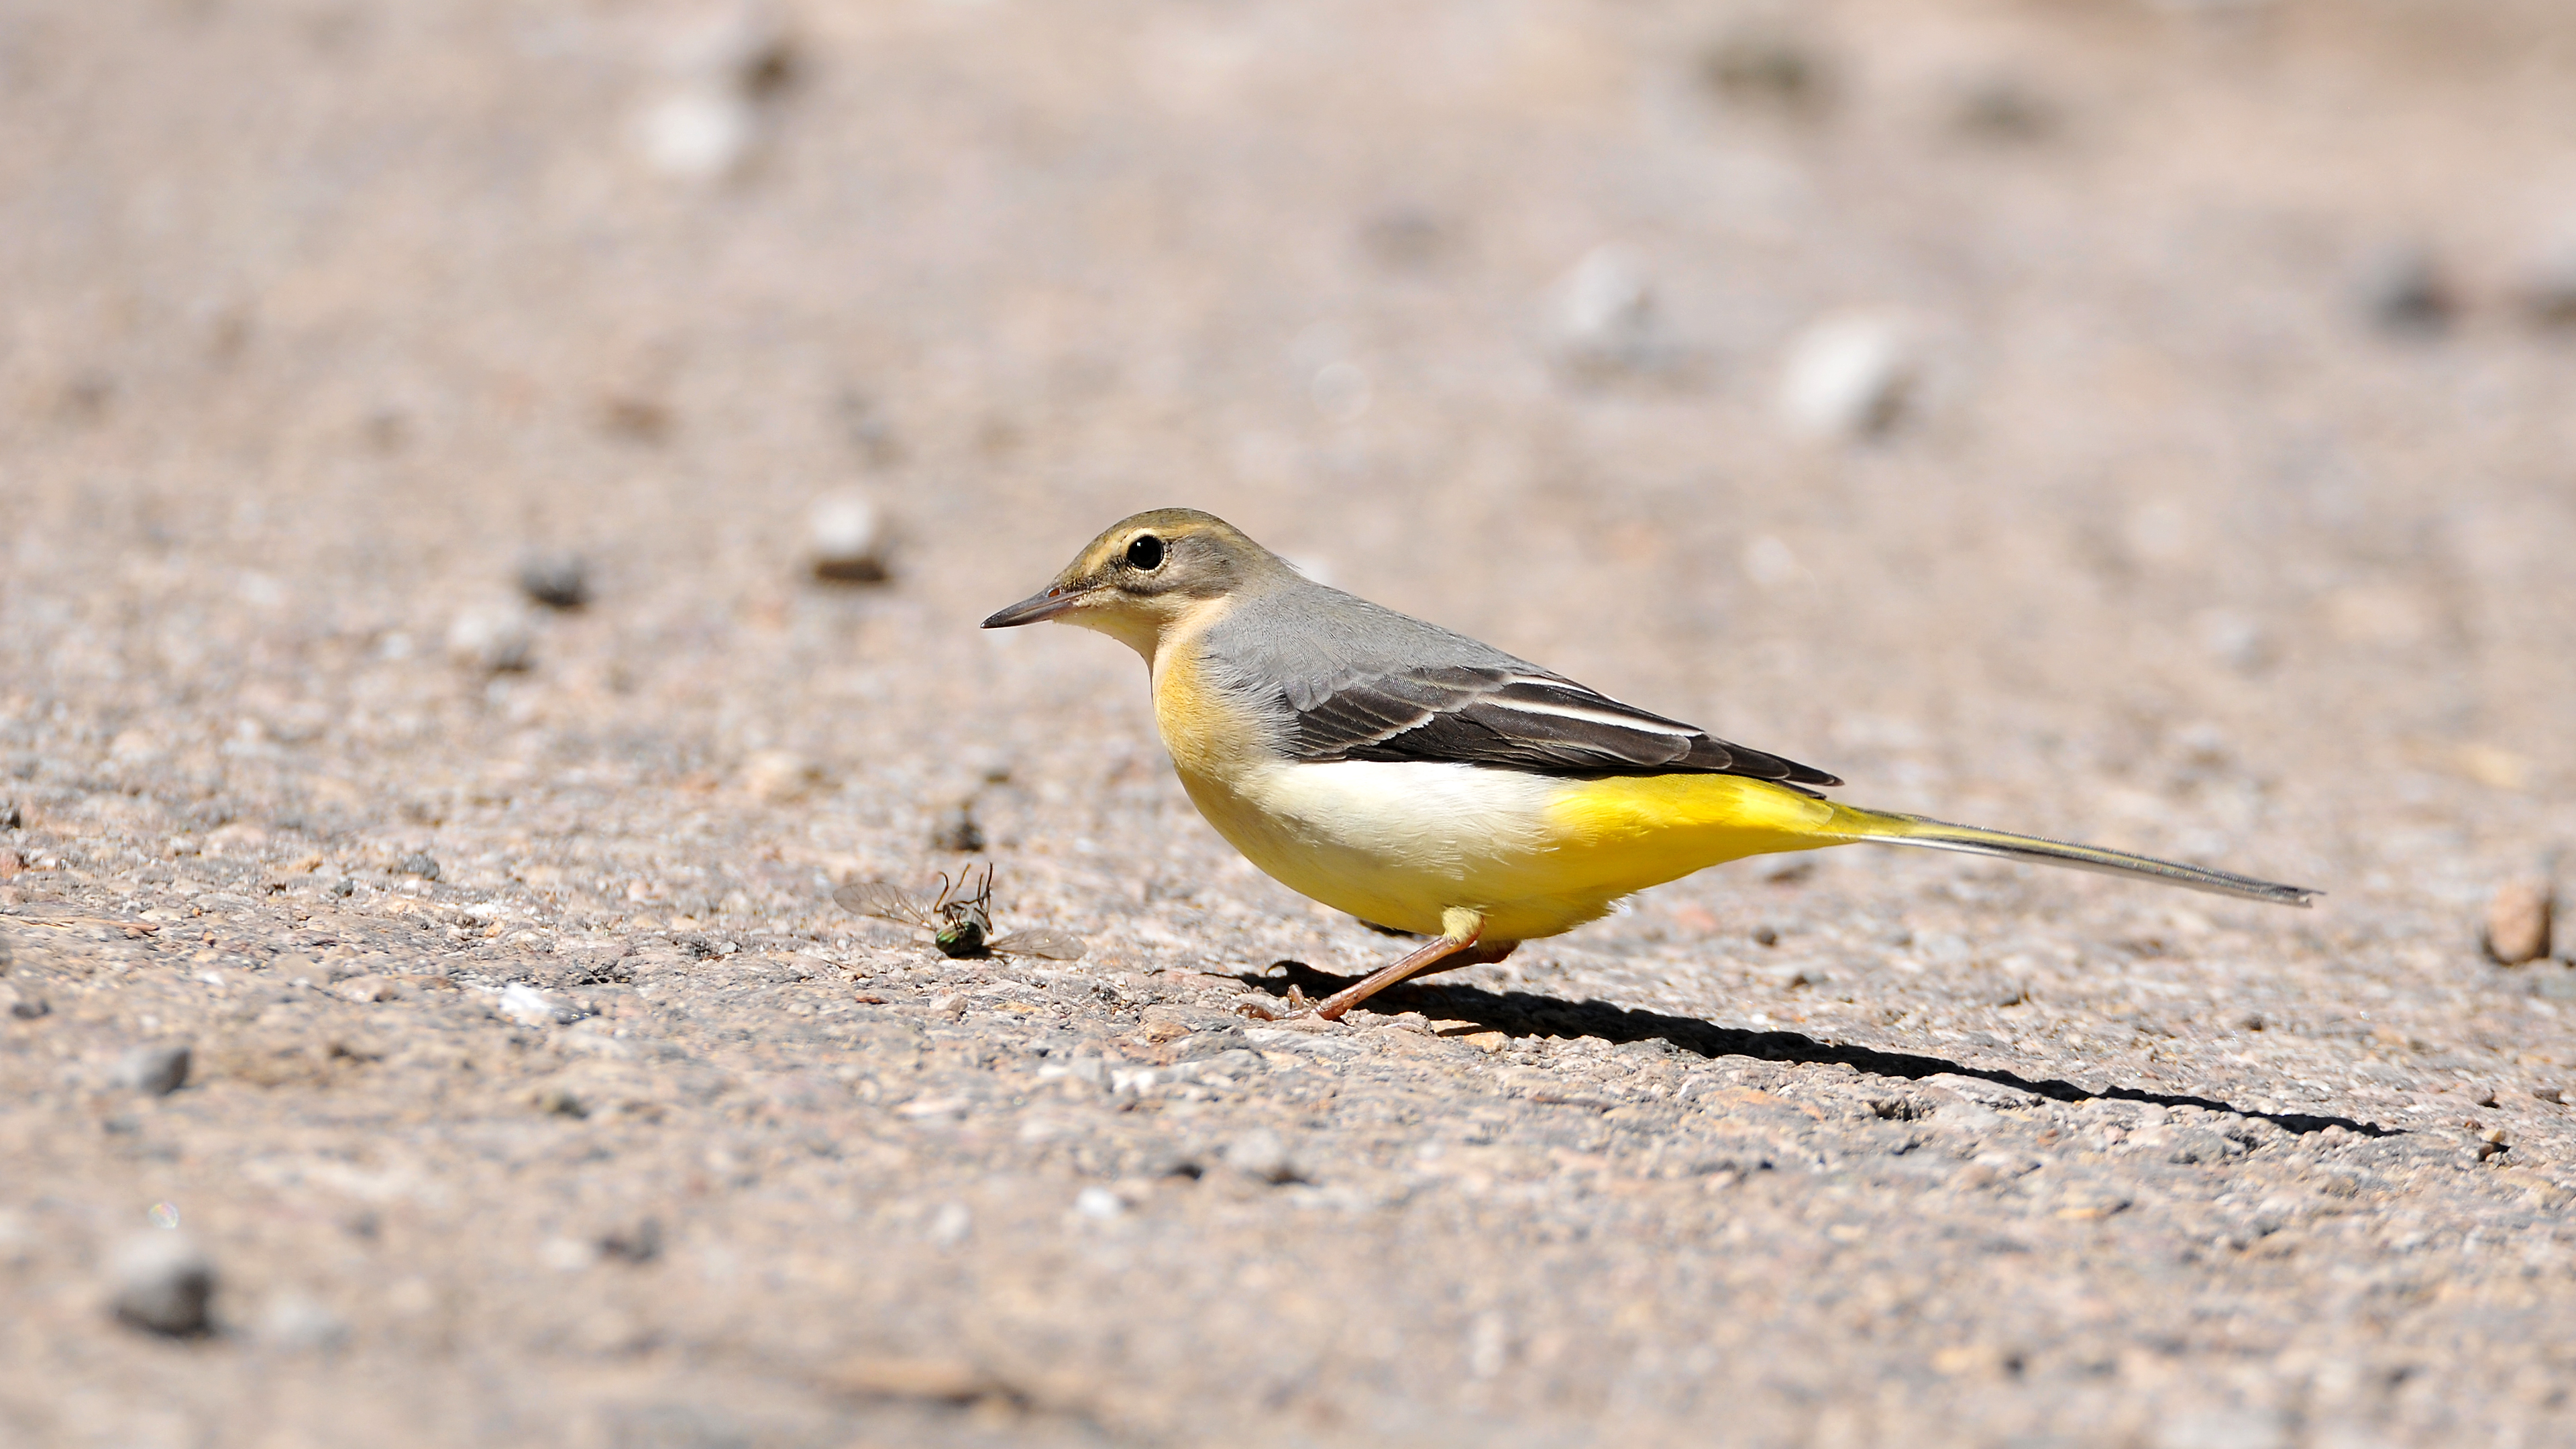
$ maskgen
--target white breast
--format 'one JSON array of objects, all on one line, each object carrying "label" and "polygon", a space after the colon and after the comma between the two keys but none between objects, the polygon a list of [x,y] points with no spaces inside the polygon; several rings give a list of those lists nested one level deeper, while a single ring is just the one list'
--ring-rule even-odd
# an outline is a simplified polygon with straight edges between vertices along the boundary
[{"label": "white breast", "polygon": [[1209,822],[1259,868],[1297,891],[1378,924],[1425,932],[1438,931],[1443,907],[1486,904],[1531,887],[1549,839],[1547,804],[1562,783],[1528,774],[1433,762],[1273,762],[1257,764],[1225,780],[1183,771],[1183,784]]},{"label": "white breast", "polygon": [[1362,855],[1382,863],[1400,861],[1433,868],[1471,866],[1497,853],[1516,854],[1538,846],[1545,828],[1545,808],[1557,782],[1535,775],[1438,762],[1343,761],[1269,764],[1253,772],[1245,794],[1281,827],[1315,845]]}]

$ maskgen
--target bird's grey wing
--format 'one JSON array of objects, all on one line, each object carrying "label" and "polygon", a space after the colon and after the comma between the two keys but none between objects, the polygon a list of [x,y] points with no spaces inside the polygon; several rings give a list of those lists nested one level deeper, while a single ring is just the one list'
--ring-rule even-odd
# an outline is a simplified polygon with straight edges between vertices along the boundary
[{"label": "bird's grey wing", "polygon": [[1842,783],[1823,771],[1713,738],[1696,727],[1627,705],[1488,645],[1321,586],[1307,585],[1238,610],[1211,631],[1206,644],[1229,689],[1277,721],[1280,747],[1299,759],[1457,762],[1543,774],[1584,775],[1723,773],[1810,787]]}]

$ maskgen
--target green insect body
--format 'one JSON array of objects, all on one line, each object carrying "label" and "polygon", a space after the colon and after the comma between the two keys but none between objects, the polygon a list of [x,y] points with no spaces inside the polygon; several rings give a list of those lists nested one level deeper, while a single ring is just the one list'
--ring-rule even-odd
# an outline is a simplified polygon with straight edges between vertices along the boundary
[{"label": "green insect body", "polygon": [[979,958],[988,954],[989,921],[985,912],[966,902],[952,902],[942,910],[941,924],[934,935],[934,944],[942,954],[953,959]]}]

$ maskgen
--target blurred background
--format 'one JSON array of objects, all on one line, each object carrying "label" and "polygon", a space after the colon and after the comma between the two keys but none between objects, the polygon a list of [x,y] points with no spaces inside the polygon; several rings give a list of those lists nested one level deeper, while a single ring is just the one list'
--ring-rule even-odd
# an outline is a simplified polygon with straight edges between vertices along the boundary
[{"label": "blurred background", "polygon": [[[941,616],[934,673],[1016,670],[1038,646],[946,630],[1027,587],[1128,507],[1203,504],[1336,581],[1842,770],[1936,740],[1917,768],[1963,766],[2084,687],[2084,716],[2055,726],[2131,754],[2172,697],[2229,741],[2289,706],[2333,723],[2304,761],[2530,792],[2561,780],[2576,363],[2576,22],[2551,3],[1965,0],[1956,3],[1361,5],[352,5],[181,0],[111,8],[27,0],[0,16],[0,392],[15,640],[50,639],[14,673],[79,672],[101,634],[54,634],[44,601],[107,566],[119,601],[210,651],[284,631],[436,638],[529,548],[579,551],[640,628],[793,610],[813,503],[858,491],[904,533],[898,583]],[[819,726],[745,702],[707,741],[716,755]],[[212,590],[217,615],[173,620],[173,603]]]},{"label": "blurred background", "polygon": [[6,499],[6,702],[22,779],[161,771],[212,797],[280,789],[355,826],[390,792],[594,767],[631,783],[840,781],[887,800],[970,744],[1041,762],[1152,753],[1134,666],[1104,641],[970,628],[1134,507],[1208,507],[1331,581],[1858,782],[1858,799],[2209,856],[2275,875],[2468,900],[2565,838],[2576,529],[2576,16],[2547,0],[1943,0],[1939,3],[1036,4],[968,0],[856,5],[20,1],[0,17],[0,494]]},{"label": "blurred background", "polygon": [[[725,1428],[800,1413],[847,1436],[849,1395],[888,1394],[989,1443],[1034,1383],[1137,1442],[1334,1436],[1577,1444],[1622,1418],[1698,1443],[1715,1407],[1759,1443],[2020,1443],[2223,1445],[2545,1442],[2564,1411],[2570,971],[2547,905],[2576,823],[2576,8],[2561,0],[1099,0],[565,0],[0,0],[0,958],[1,1177],[0,1420],[98,1444],[352,1442],[832,1443]],[[1075,630],[977,631],[1119,516],[1159,504],[1214,510],[1323,579],[1850,781],[1849,801],[2201,860],[2329,892],[2313,914],[1898,851],[1714,870],[1411,1001],[1502,1023],[1441,1042],[1386,1023],[1228,1096],[1144,1099],[1178,1002],[1214,1031],[1275,960],[1358,972],[1389,943],[1257,876],[1199,822],[1164,766],[1133,656]],[[985,852],[1003,919],[1079,932],[1092,954],[1061,973],[947,960],[830,904],[835,881],[927,881]],[[177,1347],[107,1317],[98,1264],[146,1202],[221,1258],[216,1340]],[[197,1066],[146,1090],[120,1055],[194,1035]],[[1003,1381],[905,1356],[971,1350],[1044,1373]],[[1257,1183],[1210,1154],[1252,1127],[1274,1135]]]},{"label": "blurred background", "polygon": [[[542,5],[30,4],[0,14],[0,366],[15,713],[53,712],[104,755],[224,780],[245,739],[502,751],[516,726],[629,713],[619,730],[555,730],[543,761],[605,756],[727,776],[769,749],[823,769],[974,740],[1046,751],[1070,709],[1133,741],[1145,701],[1108,647],[968,629],[1131,507],[1200,504],[1334,581],[1875,787],[1877,802],[1968,813],[1989,803],[2191,854],[2233,849],[2288,809],[2269,872],[2402,873],[2459,892],[2567,832],[2563,813],[2576,428],[2576,19],[2549,3],[2021,0],[1813,5]],[[549,646],[531,566],[601,606]],[[441,660],[545,684],[459,688]]]}]

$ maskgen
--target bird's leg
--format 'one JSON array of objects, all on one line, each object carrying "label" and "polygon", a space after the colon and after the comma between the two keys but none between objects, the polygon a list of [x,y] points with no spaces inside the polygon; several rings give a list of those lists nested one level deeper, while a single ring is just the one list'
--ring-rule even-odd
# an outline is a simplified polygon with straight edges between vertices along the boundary
[{"label": "bird's leg", "polygon": [[1325,1020],[1339,1020],[1345,1013],[1378,993],[1413,976],[1502,960],[1517,946],[1517,942],[1482,943],[1483,919],[1478,913],[1454,909],[1444,914],[1444,935],[1326,999],[1315,1008],[1314,1015]]}]

